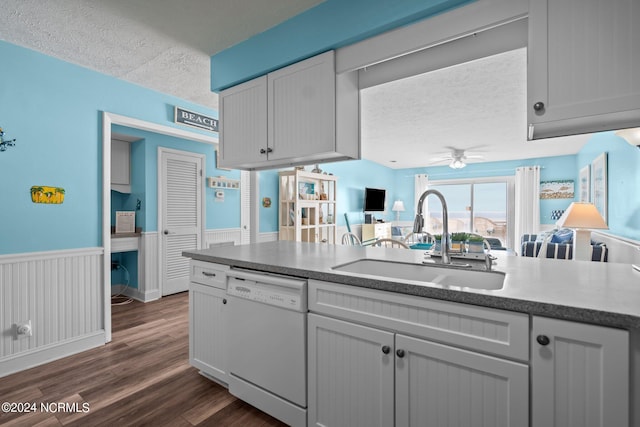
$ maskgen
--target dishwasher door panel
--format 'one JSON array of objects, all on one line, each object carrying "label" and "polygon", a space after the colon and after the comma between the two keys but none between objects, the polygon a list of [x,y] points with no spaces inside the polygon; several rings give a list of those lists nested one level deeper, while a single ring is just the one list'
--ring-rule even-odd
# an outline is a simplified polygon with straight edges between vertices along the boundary
[{"label": "dishwasher door panel", "polygon": [[229,373],[300,406],[306,407],[306,313],[297,312],[245,299],[229,296],[228,311],[228,369]]}]

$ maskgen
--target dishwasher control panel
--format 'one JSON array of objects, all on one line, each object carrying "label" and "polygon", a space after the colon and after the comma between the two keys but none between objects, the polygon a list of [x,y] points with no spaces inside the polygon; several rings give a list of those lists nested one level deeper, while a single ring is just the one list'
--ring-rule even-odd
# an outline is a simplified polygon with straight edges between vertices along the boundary
[{"label": "dishwasher control panel", "polygon": [[279,286],[272,284],[266,284],[251,280],[233,277],[229,277],[228,281],[227,292],[228,295],[253,301],[267,304],[296,311],[306,311],[306,285],[299,289],[295,289],[285,286]]}]

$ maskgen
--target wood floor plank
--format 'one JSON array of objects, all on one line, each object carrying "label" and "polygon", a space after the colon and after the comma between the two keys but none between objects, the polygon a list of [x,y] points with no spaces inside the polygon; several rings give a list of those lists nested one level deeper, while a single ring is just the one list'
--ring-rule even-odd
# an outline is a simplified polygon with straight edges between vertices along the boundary
[{"label": "wood floor plank", "polygon": [[233,426],[242,427],[285,426],[281,422],[230,395],[224,387],[203,377],[188,363],[188,293],[182,293],[144,304],[136,301],[130,304],[112,307],[112,321],[113,341],[107,345],[21,372],[0,379],[0,401],[13,401],[19,399],[36,402],[89,403],[89,412],[59,412],[55,414],[40,412],[28,414],[0,414],[0,425],[31,426],[153,426],[187,427],[192,426]]}]

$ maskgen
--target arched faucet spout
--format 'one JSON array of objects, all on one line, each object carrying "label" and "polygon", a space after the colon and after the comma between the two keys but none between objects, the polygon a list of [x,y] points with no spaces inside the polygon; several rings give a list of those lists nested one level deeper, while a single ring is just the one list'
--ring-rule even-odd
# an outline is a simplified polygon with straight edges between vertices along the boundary
[{"label": "arched faucet spout", "polygon": [[431,194],[435,195],[440,201],[442,205],[443,217],[442,222],[443,226],[441,242],[442,262],[444,264],[450,264],[449,247],[448,222],[448,208],[444,197],[441,192],[431,189],[424,191],[420,197],[417,206],[417,213],[414,222],[413,233],[422,233],[424,224],[423,211],[424,200]]}]

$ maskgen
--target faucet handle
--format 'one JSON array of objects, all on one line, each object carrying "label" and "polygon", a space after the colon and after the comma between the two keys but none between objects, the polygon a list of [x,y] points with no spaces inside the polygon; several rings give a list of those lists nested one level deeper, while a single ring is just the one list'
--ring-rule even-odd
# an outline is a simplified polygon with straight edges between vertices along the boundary
[{"label": "faucet handle", "polygon": [[491,271],[494,263],[493,261],[497,260],[497,257],[494,256],[487,252],[485,255],[485,266],[487,271]]}]

